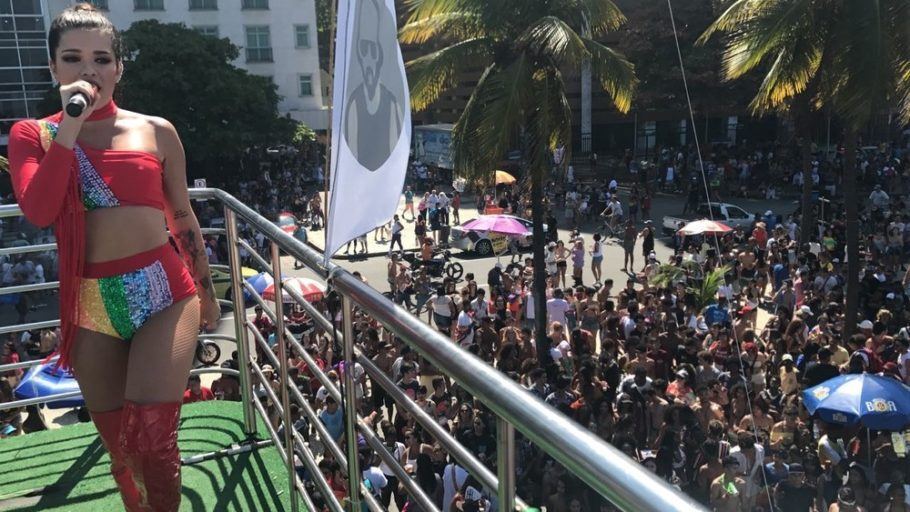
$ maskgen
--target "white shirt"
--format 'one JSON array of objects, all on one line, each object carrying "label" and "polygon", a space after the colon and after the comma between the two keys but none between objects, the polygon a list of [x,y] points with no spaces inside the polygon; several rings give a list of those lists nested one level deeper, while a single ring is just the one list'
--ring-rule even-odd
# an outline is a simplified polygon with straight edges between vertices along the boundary
[{"label": "white shirt", "polygon": [[546,305],[548,318],[547,319],[548,323],[551,323],[555,321],[565,324],[566,320],[565,314],[571,307],[566,300],[559,298],[555,298],[548,300]]},{"label": "white shirt", "polygon": [[373,495],[379,496],[381,489],[385,487],[388,483],[388,481],[384,473],[378,468],[374,466],[370,466],[362,471],[362,476],[364,479],[369,481],[372,486]]},{"label": "white shirt", "polygon": [[[473,320],[470,315],[468,315],[466,311],[462,310],[459,314],[457,321],[457,326],[460,328],[469,328],[473,324]],[[470,329],[466,335],[459,340],[459,344],[463,347],[470,346],[473,342],[474,334],[474,330]]]},{"label": "white shirt", "polygon": [[489,316],[489,301],[485,299],[479,297],[471,302],[472,308],[475,314],[475,317],[478,321],[488,316]]}]

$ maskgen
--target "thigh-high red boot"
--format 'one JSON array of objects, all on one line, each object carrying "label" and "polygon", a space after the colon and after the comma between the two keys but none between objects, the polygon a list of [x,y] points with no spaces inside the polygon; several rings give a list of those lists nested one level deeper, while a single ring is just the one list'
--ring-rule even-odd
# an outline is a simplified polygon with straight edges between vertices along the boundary
[{"label": "thigh-high red boot", "polygon": [[140,511],[139,504],[139,493],[133,480],[132,473],[125,464],[123,455],[120,446],[120,438],[123,408],[110,411],[100,412],[90,412],[91,416],[101,438],[103,444],[109,453],[111,460],[110,471],[119,489],[126,511],[131,512]]},{"label": "thigh-high red boot", "polygon": [[177,430],[181,403],[138,404],[127,400],[124,404],[123,413],[123,425],[121,435],[121,448],[127,465],[132,471],[134,480],[139,491],[141,509],[157,512],[174,512],[178,510],[181,498],[180,460],[177,443]]}]

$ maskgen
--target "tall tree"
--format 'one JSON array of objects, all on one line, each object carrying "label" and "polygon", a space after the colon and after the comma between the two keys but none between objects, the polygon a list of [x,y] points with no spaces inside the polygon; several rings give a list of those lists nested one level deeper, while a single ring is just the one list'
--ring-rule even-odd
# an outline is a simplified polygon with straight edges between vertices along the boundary
[{"label": "tall tree", "polygon": [[[844,336],[851,335],[856,325],[858,306],[859,243],[856,168],[857,133],[879,112],[892,107],[903,122],[910,121],[910,25],[906,22],[910,14],[910,0],[793,0],[789,1],[735,0],[702,35],[703,41],[718,32],[723,33],[725,45],[724,60],[725,74],[728,79],[735,79],[764,63],[767,67],[764,79],[752,103],[753,110],[758,113],[786,108],[802,94],[807,94],[810,106],[815,109],[829,107],[845,124],[845,157],[842,183],[845,203],[848,268]],[[812,228],[803,224],[803,230]]]},{"label": "tall tree", "polygon": [[413,109],[420,111],[427,108],[444,92],[455,85],[460,74],[470,68],[481,66],[483,71],[454,129],[453,136],[454,164],[458,173],[470,177],[488,177],[509,150],[520,147],[524,150],[524,171],[530,176],[533,231],[534,280],[533,285],[538,356],[543,364],[547,363],[549,344],[546,334],[545,279],[542,187],[549,174],[551,163],[550,152],[561,142],[571,148],[571,111],[566,96],[565,71],[578,72],[585,60],[590,60],[593,76],[611,96],[617,109],[628,112],[637,82],[632,64],[623,56],[596,40],[606,32],[617,29],[626,20],[619,9],[609,0],[406,0],[410,18],[399,33],[404,44],[435,44],[438,50],[407,62]]}]

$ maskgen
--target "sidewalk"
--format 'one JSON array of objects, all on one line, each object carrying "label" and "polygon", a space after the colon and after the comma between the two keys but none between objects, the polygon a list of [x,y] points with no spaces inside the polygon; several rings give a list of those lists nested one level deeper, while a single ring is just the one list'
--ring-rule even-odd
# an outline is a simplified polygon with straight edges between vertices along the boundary
[{"label": "sidewalk", "polygon": [[[367,254],[344,254],[344,246],[332,257],[336,259],[353,259],[385,255],[389,253],[390,233],[385,240],[376,242],[374,237],[379,235],[374,231],[367,234]],[[404,226],[402,237],[402,244],[406,252],[415,252],[419,250],[414,232],[415,222],[401,215],[405,206],[403,194],[399,200],[399,204],[396,210]],[[474,219],[479,215],[473,200],[466,200],[463,195],[460,211],[460,219],[462,224]],[[324,251],[326,233],[323,228],[315,231],[307,229],[308,243],[320,252]],[[419,198],[415,195],[414,209],[416,211]]]}]

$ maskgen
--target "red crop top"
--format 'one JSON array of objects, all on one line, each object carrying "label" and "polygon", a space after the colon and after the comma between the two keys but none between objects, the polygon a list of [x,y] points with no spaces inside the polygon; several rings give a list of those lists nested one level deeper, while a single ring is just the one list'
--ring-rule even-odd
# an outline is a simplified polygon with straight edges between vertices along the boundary
[{"label": "red crop top", "polygon": [[[164,211],[163,165],[155,156],[146,152],[83,148],[77,144],[71,150],[53,141],[62,112],[44,119],[20,121],[11,128],[9,144],[9,161],[13,187],[19,205],[29,222],[42,227],[54,224],[59,254],[61,339],[58,366],[69,367],[79,305],[80,278],[83,274],[85,234],[84,210],[127,205],[150,206]],[[117,106],[112,101],[90,114],[89,122],[116,116]]]},{"label": "red crop top", "polygon": [[[10,131],[9,151],[13,185],[19,205],[28,219],[39,226],[51,225],[59,213],[68,182],[69,169],[78,169],[84,206],[88,210],[119,206],[148,206],[164,211],[163,167],[157,157],[148,152],[98,149],[76,145],[72,150],[53,142],[62,112],[38,121],[28,120],[17,122]],[[91,114],[89,120],[102,119],[116,114],[116,105],[112,102]]]}]

